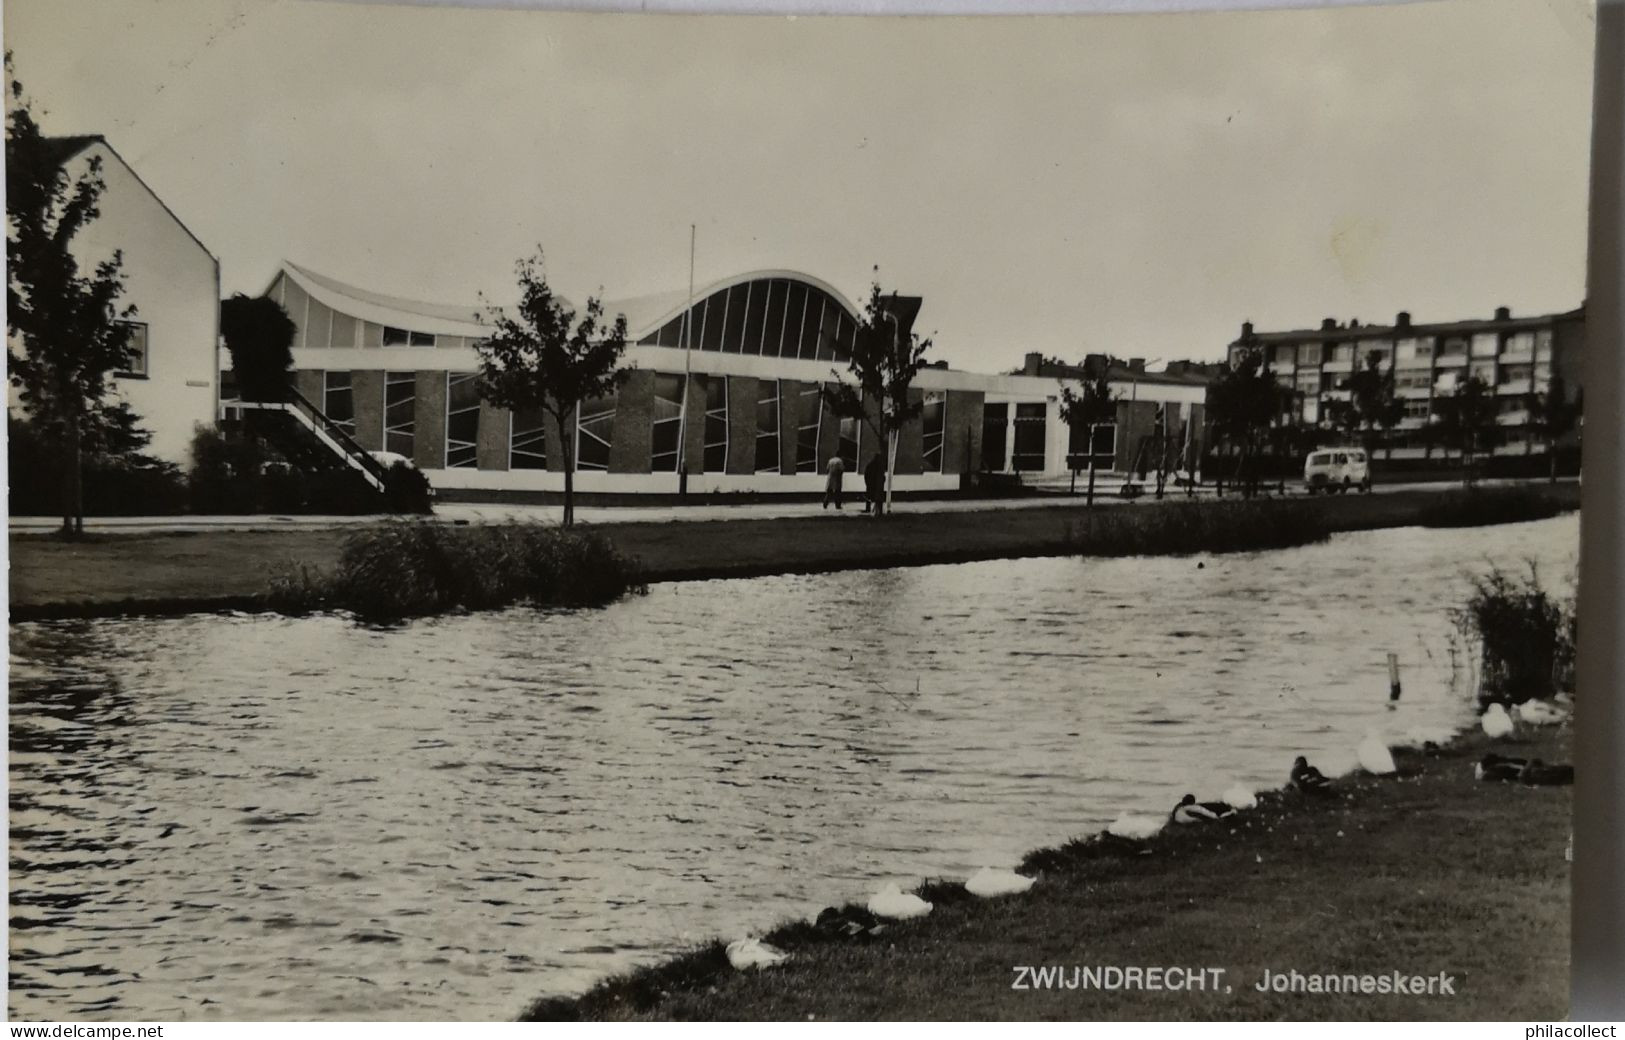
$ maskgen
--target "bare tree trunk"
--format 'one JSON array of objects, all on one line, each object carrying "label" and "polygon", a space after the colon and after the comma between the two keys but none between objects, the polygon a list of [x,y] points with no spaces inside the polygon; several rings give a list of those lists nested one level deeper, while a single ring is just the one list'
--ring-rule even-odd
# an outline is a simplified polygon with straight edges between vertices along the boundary
[{"label": "bare tree trunk", "polygon": [[889,459],[886,473],[885,488],[885,512],[889,514],[892,510],[892,484],[895,468],[900,436],[900,430],[894,429],[888,434],[888,451]]},{"label": "bare tree trunk", "polygon": [[76,412],[69,419],[61,478],[61,501],[62,523],[60,533],[68,538],[83,534],[81,418]]},{"label": "bare tree trunk", "polygon": [[1556,438],[1548,438],[1547,448],[1549,457],[1549,483],[1556,484],[1558,477],[1558,461],[1556,453],[1557,445]]},{"label": "bare tree trunk", "polygon": [[1089,457],[1087,486],[1086,497],[1086,508],[1092,509],[1095,487],[1096,475],[1096,471],[1094,459],[1092,451],[1092,430],[1091,433],[1091,453]]},{"label": "bare tree trunk", "polygon": [[566,419],[560,422],[564,465],[564,502],[562,520],[562,525],[567,528],[574,524],[573,479],[575,467],[574,446],[574,430],[575,408],[566,411]]}]

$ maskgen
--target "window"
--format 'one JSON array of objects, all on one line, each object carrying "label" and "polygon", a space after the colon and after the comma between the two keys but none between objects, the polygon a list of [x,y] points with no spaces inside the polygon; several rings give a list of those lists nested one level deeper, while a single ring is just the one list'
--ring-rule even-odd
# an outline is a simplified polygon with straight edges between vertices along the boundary
[{"label": "window", "polygon": [[702,471],[716,473],[726,472],[729,426],[725,377],[719,375],[705,376],[706,408],[704,424]]},{"label": "window", "polygon": [[779,438],[780,406],[780,390],[778,380],[759,380],[759,388],[756,413],[755,473],[780,473],[780,442]]},{"label": "window", "polygon": [[1296,351],[1294,346],[1290,344],[1284,344],[1276,347],[1274,355],[1274,363],[1278,365],[1293,365],[1296,355]]},{"label": "window", "polygon": [[1537,360],[1549,360],[1552,354],[1553,340],[1553,331],[1549,329],[1540,329],[1535,331],[1534,337],[1533,348]]},{"label": "window", "polygon": [[818,472],[818,440],[823,411],[823,401],[819,388],[814,386],[798,392],[798,413],[800,420],[797,429],[796,458],[796,473]]},{"label": "window", "polygon": [[128,329],[126,364],[124,368],[114,372],[117,377],[146,379],[149,374],[149,355],[148,324],[139,322],[119,322]]},{"label": "window", "polygon": [[684,394],[684,376],[673,374],[655,373],[652,412],[651,472],[677,473],[679,466]]},{"label": "window", "polygon": [[415,448],[415,372],[385,372],[385,450],[411,458]]},{"label": "window", "polygon": [[1465,357],[1468,351],[1468,340],[1464,337],[1456,336],[1445,338],[1441,343],[1438,354],[1439,358],[1460,360]]},{"label": "window", "polygon": [[545,446],[545,433],[546,413],[541,407],[514,411],[510,419],[510,439],[509,468],[515,470],[521,469],[542,470],[547,469]]},{"label": "window", "polygon": [[855,472],[857,468],[861,433],[861,420],[851,417],[843,417],[839,419],[837,453],[842,460],[848,472]]},{"label": "window", "polygon": [[413,347],[434,347],[436,344],[436,338],[433,334],[423,333],[414,331],[409,333],[409,345]]},{"label": "window", "polygon": [[1472,335],[1470,350],[1471,356],[1475,358],[1493,358],[1499,352],[1500,338],[1499,334],[1495,332],[1484,332]]},{"label": "window", "polygon": [[1496,385],[1496,363],[1492,360],[1485,361],[1472,361],[1469,366],[1469,378],[1475,378],[1491,386]]},{"label": "window", "polygon": [[386,347],[395,346],[407,346],[411,335],[405,330],[384,325],[382,333],[382,345]]},{"label": "window", "polygon": [[477,464],[477,446],[480,404],[477,373],[447,373],[446,468],[475,468]]},{"label": "window", "polygon": [[577,427],[577,470],[607,471],[610,463],[613,427],[617,404],[615,396],[584,401],[579,407]]},{"label": "window", "polygon": [[323,411],[330,420],[347,434],[353,437],[355,433],[354,410],[351,371],[325,371],[324,378]]},{"label": "window", "polygon": [[1311,366],[1320,365],[1322,358],[1322,346],[1317,343],[1300,344],[1297,351],[1297,363],[1301,366]]},{"label": "window", "polygon": [[1008,408],[1008,403],[985,404],[983,411],[982,470],[989,472],[1003,472],[1006,467],[1006,459]]},{"label": "window", "polygon": [[922,448],[922,467],[924,473],[941,473],[943,469],[943,452],[946,416],[946,393],[939,391],[927,391],[924,396],[922,416],[923,437]]},{"label": "window", "polygon": [[1331,360],[1337,362],[1352,362],[1354,354],[1354,348],[1352,344],[1346,343],[1332,345],[1331,352]]},{"label": "window", "polygon": [[1316,370],[1297,373],[1295,384],[1296,389],[1303,393],[1312,395],[1318,393],[1320,386],[1321,374]]},{"label": "window", "polygon": [[1403,402],[1405,418],[1427,419],[1430,414],[1431,404],[1427,399],[1410,399]]},{"label": "window", "polygon": [[1045,467],[1046,404],[1040,402],[1016,404],[1013,457],[1012,464],[1016,472],[1042,471]]},{"label": "window", "polygon": [[1532,355],[1534,348],[1534,333],[1530,331],[1524,331],[1509,335],[1504,346],[1504,354],[1511,354]]}]

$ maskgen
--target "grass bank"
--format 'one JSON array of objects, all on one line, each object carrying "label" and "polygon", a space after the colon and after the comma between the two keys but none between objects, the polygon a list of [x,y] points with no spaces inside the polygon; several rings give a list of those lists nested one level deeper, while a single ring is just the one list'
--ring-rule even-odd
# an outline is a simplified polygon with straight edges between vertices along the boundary
[{"label": "grass bank", "polygon": [[[802,573],[991,559],[1139,551],[1193,551],[1190,543],[1142,549],[1124,548],[1138,527],[1173,523],[1157,519],[1161,510],[1229,507],[1233,502],[1143,502],[1099,508],[1092,514],[1075,499],[1050,507],[1017,510],[910,513],[905,508],[880,522],[851,513],[826,513],[809,506],[805,517],[691,522],[603,524],[592,527],[626,555],[637,559],[648,582]],[[63,542],[45,535],[13,535],[10,540],[12,620],[43,618],[261,608],[273,574],[293,561],[319,570],[337,567],[344,537],[342,529],[304,529],[270,532],[214,532],[183,534],[95,535],[81,542]],[[1256,502],[1258,509],[1292,508],[1281,516],[1305,517],[1330,532],[1417,525],[1440,491],[1408,490],[1381,494]],[[1579,487],[1572,483],[1531,489],[1566,510],[1579,507]]]},{"label": "grass bank", "polygon": [[[1259,807],[1208,827],[1169,828],[1142,846],[1097,836],[1030,854],[1024,866],[1040,878],[1028,894],[973,900],[954,882],[931,882],[921,893],[937,904],[928,918],[888,926],[878,935],[846,939],[800,922],[773,930],[765,940],[793,954],[790,962],[758,973],[734,972],[718,942],[602,984],[576,999],[538,999],[526,1020],[615,1019],[798,1020],[959,1019],[1558,1019],[1568,1003],[1570,788],[1476,782],[1472,767],[1490,742],[1476,734],[1432,754],[1396,751],[1396,777],[1357,774],[1335,781],[1336,798],[1314,799],[1285,792],[1260,796]],[[1011,988],[1019,965],[1222,967],[1225,985],[1203,992]],[[1453,975],[1456,996],[1266,993],[1254,988],[1265,972]],[[1503,753],[1569,762],[1570,734],[1567,727],[1495,744]]]}]

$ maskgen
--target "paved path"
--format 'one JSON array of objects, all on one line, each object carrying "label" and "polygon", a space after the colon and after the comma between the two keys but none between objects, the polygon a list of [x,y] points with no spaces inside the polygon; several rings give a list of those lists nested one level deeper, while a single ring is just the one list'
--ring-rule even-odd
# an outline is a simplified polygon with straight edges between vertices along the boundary
[{"label": "paved path", "polygon": [[[381,515],[289,515],[187,516],[86,518],[86,530],[105,534],[224,531],[261,531],[345,527],[387,519]],[[576,506],[577,521],[593,524],[652,523],[776,519],[818,515],[818,504],[806,501],[765,501],[745,504],[716,505]],[[1084,497],[1053,493],[1020,498],[911,500],[898,502],[898,512],[925,514],[1065,508],[1080,506]],[[487,523],[511,520],[556,523],[561,519],[561,506],[502,503],[446,503],[436,506],[434,518],[442,522]],[[12,517],[9,524],[11,533],[48,533],[57,529],[61,519],[52,517]],[[1443,490],[1459,486],[1459,482],[1433,482],[1378,485],[1373,492],[1379,494],[1416,490]],[[1097,487],[1096,504],[1122,505],[1128,502],[1116,496],[1117,482]],[[849,494],[844,513],[862,515],[861,497]],[[1182,501],[1187,496],[1170,488],[1166,501]],[[1142,505],[1155,502],[1149,492],[1136,501]],[[1481,485],[1512,484],[1520,481],[1480,481]],[[1211,489],[1203,488],[1197,497],[1212,497]],[[1296,490],[1288,483],[1289,494]]]}]

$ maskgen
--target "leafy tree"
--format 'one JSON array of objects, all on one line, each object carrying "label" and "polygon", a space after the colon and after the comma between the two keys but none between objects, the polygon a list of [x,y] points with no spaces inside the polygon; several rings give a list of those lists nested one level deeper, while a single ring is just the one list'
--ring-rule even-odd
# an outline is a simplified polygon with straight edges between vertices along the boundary
[{"label": "leafy tree", "polygon": [[544,275],[543,255],[539,247],[535,255],[516,262],[516,273],[521,294],[515,314],[511,316],[498,306],[490,309],[491,336],[476,347],[481,363],[479,393],[495,406],[516,410],[541,409],[556,421],[565,478],[563,525],[573,525],[574,428],[582,402],[614,393],[630,374],[631,368],[620,364],[626,347],[627,325],[624,315],[617,315],[612,323],[605,323],[600,299],[589,296],[579,322],[575,312],[554,295]]},{"label": "leafy tree", "polygon": [[[856,330],[854,345],[848,360],[848,373],[853,382],[842,381],[837,371],[835,383],[820,388],[822,399],[838,417],[859,419],[865,423],[887,447],[886,496],[883,512],[890,512],[899,434],[903,427],[923,412],[923,402],[909,400],[914,377],[927,365],[923,357],[933,343],[911,332],[905,340],[895,316],[897,293],[884,294],[877,279],[871,286],[870,296]],[[866,408],[866,402],[876,402],[878,409]]]},{"label": "leafy tree", "polygon": [[10,53],[5,58],[8,87],[5,154],[7,207],[7,306],[12,345],[8,345],[9,375],[37,431],[55,446],[61,460],[60,505],[65,536],[83,533],[83,455],[87,434],[103,411],[112,373],[128,364],[133,306],[118,306],[125,287],[120,250],[83,273],[71,247],[76,234],[99,216],[99,201],[104,189],[99,157],[92,157],[85,172],[74,180],[64,168],[60,146],[44,135],[32,114],[20,83],[11,77]]},{"label": "leafy tree", "polygon": [[1439,433],[1441,441],[1461,452],[1465,473],[1463,482],[1469,486],[1473,483],[1475,455],[1484,442],[1489,431],[1494,429],[1498,406],[1492,390],[1482,379],[1473,376],[1459,383],[1452,394],[1436,399],[1435,403],[1439,418]]},{"label": "leafy tree", "polygon": [[1071,430],[1084,429],[1088,455],[1088,477],[1086,493],[1086,508],[1092,508],[1096,477],[1094,449],[1095,426],[1115,422],[1119,396],[1111,391],[1106,374],[1103,372],[1093,378],[1084,380],[1081,385],[1081,392],[1066,383],[1061,384],[1060,416]]},{"label": "leafy tree", "polygon": [[239,395],[243,401],[282,402],[288,399],[288,373],[293,364],[292,345],[297,333],[297,326],[279,303],[267,297],[251,297],[238,293],[222,302],[220,310],[221,332],[230,355]]},{"label": "leafy tree", "polygon": [[1581,415],[1583,404],[1582,394],[1577,392],[1572,402],[1568,397],[1565,383],[1560,373],[1552,372],[1545,393],[1532,393],[1526,396],[1526,406],[1531,419],[1532,432],[1539,434],[1544,440],[1549,458],[1549,481],[1554,484],[1557,479],[1557,442],[1574,429]]},{"label": "leafy tree", "polygon": [[1396,372],[1393,364],[1383,369],[1381,356],[1373,353],[1366,356],[1364,368],[1350,376],[1343,384],[1350,394],[1348,414],[1339,415],[1339,425],[1345,426],[1351,435],[1358,434],[1369,457],[1374,454],[1375,431],[1380,427],[1384,432],[1384,440],[1389,444],[1388,453],[1391,459],[1391,432],[1403,416],[1404,406],[1396,391]]},{"label": "leafy tree", "polygon": [[1238,467],[1243,476],[1243,495],[1249,497],[1257,492],[1256,457],[1266,435],[1290,404],[1290,392],[1277,383],[1258,351],[1244,354],[1240,361],[1223,371],[1209,390],[1208,414],[1215,434],[1239,452]]}]

